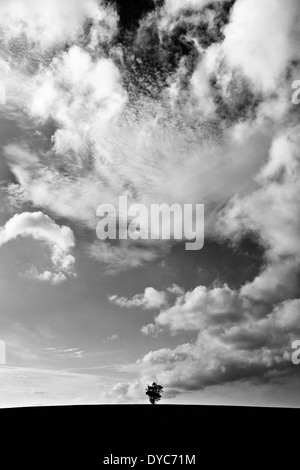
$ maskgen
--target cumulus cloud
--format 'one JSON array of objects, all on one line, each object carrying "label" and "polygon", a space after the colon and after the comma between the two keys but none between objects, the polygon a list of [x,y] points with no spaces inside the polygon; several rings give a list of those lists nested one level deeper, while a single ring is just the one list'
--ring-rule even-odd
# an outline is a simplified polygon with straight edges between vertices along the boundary
[{"label": "cumulus cloud", "polygon": [[129,400],[133,400],[135,401],[139,398],[143,398],[144,392],[142,385],[138,380],[133,382],[123,383],[118,383],[112,387],[111,391],[107,395],[108,398],[119,403],[125,403]]},{"label": "cumulus cloud", "polygon": [[300,251],[299,236],[300,232],[299,217],[300,172],[299,159],[299,129],[295,128],[287,131],[275,138],[271,147],[268,160],[259,173],[257,179],[261,187],[255,191],[243,198],[236,196],[228,205],[220,215],[218,223],[218,231],[224,237],[229,236],[233,240],[240,240],[246,233],[254,233],[258,235],[262,244],[265,248],[266,266],[259,276],[243,287],[243,293],[260,300],[282,297],[287,298],[295,293],[297,288],[297,276],[300,264]]},{"label": "cumulus cloud", "polygon": [[269,93],[275,91],[281,80],[285,80],[285,74],[292,61],[299,61],[299,40],[300,34],[299,21],[300,9],[298,0],[291,0],[288,4],[283,0],[267,0],[263,2],[259,0],[238,0],[234,5],[230,22],[224,32],[225,38],[222,47],[229,65],[234,68],[240,68],[245,76],[251,81],[254,88],[259,92]]},{"label": "cumulus cloud", "polygon": [[287,260],[268,264],[254,280],[247,283],[242,287],[242,293],[249,298],[260,301],[275,302],[292,297],[297,293],[299,282],[299,260],[295,259],[296,260]]},{"label": "cumulus cloud", "polygon": [[153,323],[142,328],[142,333],[156,335],[165,328],[174,334],[183,331],[197,332],[197,339],[180,345],[173,349],[166,348],[151,352],[138,361],[142,382],[156,374],[163,383],[178,390],[195,390],[212,385],[241,380],[269,381],[275,378],[294,374],[290,359],[292,342],[299,333],[298,317],[299,313],[299,275],[300,271],[299,220],[299,131],[297,126],[284,131],[275,136],[266,161],[257,175],[257,189],[244,196],[235,196],[219,215],[216,232],[221,239],[228,238],[231,243],[238,243],[248,234],[256,235],[265,250],[265,264],[260,273],[237,290],[233,290],[226,285],[210,288],[201,285],[185,293],[178,291],[174,303],[160,310]]},{"label": "cumulus cloud", "polygon": [[299,336],[299,275],[300,271],[299,180],[300,173],[299,160],[299,127],[288,127],[275,135],[269,150],[269,154],[256,177],[257,188],[244,196],[236,195],[219,214],[214,233],[221,239],[237,245],[248,234],[257,237],[264,250],[265,263],[260,273],[238,289],[232,289],[226,285],[210,288],[201,285],[188,292],[172,288],[175,294],[174,302],[161,309],[154,322],[141,328],[144,334],[156,336],[161,331],[167,330],[174,334],[185,332],[196,333],[198,338],[172,348],[165,348],[150,352],[135,364],[141,372],[141,384],[155,376],[165,385],[180,392],[198,390],[212,385],[247,380],[258,382],[268,382],[280,377],[292,376],[294,372],[291,363],[291,343]]},{"label": "cumulus cloud", "polygon": [[103,58],[93,61],[89,53],[79,47],[74,45],[66,52],[54,59],[49,67],[36,77],[36,89],[30,111],[34,117],[45,121],[51,118],[58,123],[59,128],[53,136],[54,148],[55,152],[62,154],[72,150],[77,154],[88,151],[87,145],[89,136],[91,140],[94,134],[101,132],[103,124],[110,124],[113,119],[120,114],[126,101],[126,94],[122,87],[120,73],[112,60]]},{"label": "cumulus cloud", "polygon": [[78,36],[83,34],[85,25],[88,19],[92,24],[90,40],[92,45],[98,40],[110,38],[116,32],[117,26],[117,16],[111,8],[104,8],[103,5],[95,0],[89,0],[82,2],[79,0],[64,0],[64,3],[57,0],[46,0],[41,3],[37,0],[2,0],[0,7],[0,25],[1,41],[7,42],[19,39],[24,41],[24,37],[31,46],[37,46],[41,51],[45,51],[51,48],[61,47],[78,39]]},{"label": "cumulus cloud", "polygon": [[23,213],[14,215],[0,230],[0,246],[19,237],[31,237],[36,240],[44,243],[51,249],[51,260],[53,272],[48,270],[42,273],[38,273],[35,267],[25,273],[27,275],[43,281],[50,281],[54,284],[65,280],[68,275],[74,274],[75,257],[70,253],[75,244],[73,232],[69,227],[57,225],[51,218],[41,212],[25,212]]},{"label": "cumulus cloud", "polygon": [[147,287],[143,294],[139,294],[135,295],[132,299],[128,299],[124,297],[119,297],[115,295],[110,296],[109,299],[112,302],[120,306],[121,307],[125,307],[129,308],[134,307],[140,307],[144,309],[154,309],[162,307],[166,302],[166,293],[162,291],[158,291],[152,287]]},{"label": "cumulus cloud", "polygon": [[[154,325],[148,325],[148,335],[156,327],[179,333],[183,331],[197,332],[197,339],[172,348],[165,348],[150,352],[136,362],[135,368],[140,371],[140,389],[136,383],[133,388],[136,392],[135,398],[138,398],[142,384],[157,377],[166,387],[180,392],[198,390],[209,386],[244,380],[267,382],[279,377],[293,373],[290,359],[291,355],[291,343],[299,333],[299,299],[290,300],[279,303],[275,308],[264,309],[251,302],[239,292],[232,290],[225,286],[209,290],[203,286],[199,286],[193,290],[177,297],[173,306],[161,311],[156,317]],[[122,389],[126,399],[133,399],[128,394],[128,384],[119,385],[119,393]]]},{"label": "cumulus cloud", "polygon": [[62,272],[54,272],[47,270],[41,273],[34,267],[32,266],[31,268],[25,271],[24,276],[30,279],[35,279],[44,282],[49,282],[55,285],[55,284],[59,284],[67,279],[66,275]]},{"label": "cumulus cloud", "polygon": [[157,337],[159,333],[161,333],[163,330],[159,328],[156,324],[149,324],[144,326],[141,328],[141,332],[145,335],[148,336]]},{"label": "cumulus cloud", "polygon": [[168,326],[171,331],[185,330],[187,331],[198,330],[205,325],[206,321],[214,322],[218,324],[228,321],[228,319],[239,321],[241,316],[241,308],[242,302],[237,293],[226,286],[213,288],[211,290],[204,286],[199,286],[192,290],[178,296],[174,305],[169,308],[162,310],[156,318],[156,326],[161,327]]},{"label": "cumulus cloud", "polygon": [[291,127],[275,135],[266,160],[256,177],[257,188],[244,196],[235,195],[218,215],[215,233],[222,240],[227,239],[230,243],[237,244],[247,235],[256,236],[264,249],[265,262],[261,271],[254,279],[247,282],[238,289],[232,289],[226,285],[210,288],[201,285],[185,293],[178,287],[166,290],[175,293],[175,300],[160,311],[153,323],[142,327],[143,334],[157,336],[160,331],[167,330],[174,334],[184,331],[197,334],[197,339],[171,349],[166,348],[151,352],[138,361],[142,383],[157,374],[162,383],[179,391],[190,391],[217,384],[244,380],[269,381],[275,378],[293,374],[290,358],[291,343],[299,333],[299,276],[300,272],[299,179],[300,175],[299,158],[299,127]]}]

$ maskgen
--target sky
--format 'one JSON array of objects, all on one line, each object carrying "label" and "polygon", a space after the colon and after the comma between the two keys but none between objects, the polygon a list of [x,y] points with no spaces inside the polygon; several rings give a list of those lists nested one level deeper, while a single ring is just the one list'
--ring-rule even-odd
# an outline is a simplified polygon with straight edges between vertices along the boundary
[{"label": "sky", "polygon": [[[299,107],[293,101],[293,82],[300,79],[300,5],[298,0],[69,0],[0,0],[0,337],[6,349],[6,362],[0,366],[0,407],[96,403],[146,403],[145,387],[154,381],[164,385],[164,403],[276,406],[300,407],[300,367],[292,363],[293,342],[300,338],[300,144]],[[186,251],[185,239],[100,240],[96,233],[98,205],[111,204],[117,208],[120,195],[127,197],[129,204],[142,204],[150,210],[152,204],[205,204],[205,243],[201,250]],[[124,214],[118,212],[118,224]]]}]

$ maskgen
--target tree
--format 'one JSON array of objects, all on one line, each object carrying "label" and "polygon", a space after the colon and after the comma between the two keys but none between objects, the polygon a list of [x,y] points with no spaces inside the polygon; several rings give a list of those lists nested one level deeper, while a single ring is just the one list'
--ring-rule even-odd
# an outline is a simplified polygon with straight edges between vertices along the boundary
[{"label": "tree", "polygon": [[154,405],[157,402],[161,399],[161,396],[163,392],[163,387],[153,382],[153,384],[151,386],[147,385],[147,388],[145,392],[149,397],[149,399],[150,403]]}]

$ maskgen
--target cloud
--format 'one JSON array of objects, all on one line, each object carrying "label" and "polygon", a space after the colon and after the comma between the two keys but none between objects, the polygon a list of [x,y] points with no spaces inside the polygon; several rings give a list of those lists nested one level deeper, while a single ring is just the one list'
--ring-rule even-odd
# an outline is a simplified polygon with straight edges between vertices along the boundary
[{"label": "cloud", "polygon": [[[105,191],[101,191],[103,187],[103,180],[94,174],[83,175],[75,177],[72,173],[68,174],[59,171],[50,156],[44,154],[39,155],[27,148],[27,145],[9,145],[5,147],[4,152],[9,166],[16,178],[19,184],[9,184],[8,189],[9,200],[13,206],[22,206],[26,201],[30,201],[36,206],[43,207],[61,216],[90,225],[94,228],[97,222],[95,215],[96,211],[97,203],[103,197],[109,197]],[[42,163],[49,158],[48,165]]]},{"label": "cloud", "polygon": [[145,335],[148,336],[157,337],[159,333],[161,333],[163,330],[159,328],[156,324],[149,324],[144,326],[141,328],[141,332]]},{"label": "cloud", "polygon": [[228,321],[240,321],[242,301],[239,297],[238,293],[232,290],[226,285],[222,287],[217,287],[210,290],[204,286],[198,286],[193,290],[182,294],[177,297],[174,305],[161,311],[155,320],[156,325],[160,328],[167,326],[173,332],[180,330],[193,331],[205,327],[207,323],[214,323],[218,325]]},{"label": "cloud", "polygon": [[[20,122],[20,136],[15,143],[4,147],[4,156],[14,178],[7,188],[8,200],[24,211],[29,203],[95,231],[97,221],[95,214],[97,206],[104,201],[115,204],[119,195],[126,194],[131,202],[150,203],[206,203],[206,237],[237,248],[245,237],[252,237],[264,250],[262,270],[238,289],[224,283],[211,286],[199,285],[186,291],[176,284],[162,292],[150,287],[131,298],[111,296],[110,300],[120,306],[159,309],[152,324],[143,326],[142,333],[155,336],[162,331],[177,335],[179,345],[150,352],[134,366],[141,371],[140,380],[115,386],[115,394],[132,398],[142,392],[141,382],[159,379],[174,391],[195,390],[215,384],[230,383],[239,380],[268,381],[291,374],[289,352],[291,340],[298,333],[300,245],[299,209],[300,205],[299,132],[296,109],[291,105],[291,81],[299,72],[299,2],[295,0],[238,0],[234,1],[170,0],[141,19],[136,31],[128,35],[120,30],[116,43],[113,39],[118,32],[117,13],[97,1],[64,1],[13,0],[0,2],[1,67],[9,84],[7,106],[3,112]],[[73,233],[68,227],[61,227],[44,214],[23,212],[10,219],[0,233],[1,244],[28,235],[51,249],[51,267],[40,273],[34,266],[24,274],[44,281],[59,283],[74,272]],[[110,274],[155,261],[171,252],[171,245],[159,242],[144,244],[119,241],[112,243],[83,240],[86,254],[101,263]],[[33,130],[41,133],[39,143],[33,139]]]},{"label": "cloud", "polygon": [[118,334],[112,334],[112,335],[107,337],[107,338],[104,340],[109,342],[113,342],[117,340],[118,340],[119,336]]},{"label": "cloud", "polygon": [[54,150],[57,154],[73,151],[77,154],[88,151],[88,139],[92,140],[94,134],[103,131],[102,127],[111,123],[121,112],[126,102],[126,94],[122,87],[120,72],[111,59],[101,57],[94,61],[89,53],[75,44],[69,50],[54,58],[49,67],[36,76],[36,88],[30,111],[34,117],[46,122],[50,117],[58,124],[59,128],[53,136]]},{"label": "cloud", "polygon": [[[204,286],[198,286],[192,291],[180,293],[174,299],[173,305],[161,310],[155,318],[155,322],[142,328],[143,334],[156,336],[159,332],[168,330],[174,334],[185,332],[196,333],[196,338],[172,348],[164,348],[150,352],[140,359],[132,367],[140,373],[140,390],[135,382],[134,390],[138,399],[142,384],[156,379],[167,388],[177,390],[176,394],[191,391],[200,390],[213,385],[223,385],[228,383],[248,381],[255,383],[267,383],[282,377],[292,376],[294,372],[291,363],[291,347],[293,340],[299,336],[299,299],[286,300],[274,306],[249,300],[243,291],[243,286],[238,292],[225,285],[220,287],[209,289]],[[133,399],[127,395],[128,383],[123,390],[125,399]]]},{"label": "cloud", "polygon": [[[299,162],[299,129],[295,126],[280,130],[275,134],[268,153],[255,178],[256,188],[252,188],[248,194],[234,196],[218,214],[214,232],[219,240],[238,245],[245,236],[254,236],[264,249],[265,263],[260,273],[237,290],[225,284],[217,287],[199,286],[185,293],[178,285],[165,290],[168,301],[156,316],[153,323],[142,327],[142,334],[156,336],[162,331],[169,331],[173,334],[190,333],[198,337],[172,349],[166,348],[150,352],[134,365],[140,369],[140,384],[152,379],[156,375],[163,384],[179,392],[197,390],[214,385],[246,380],[262,383],[293,374],[290,358],[292,340],[299,334],[298,318],[299,306],[300,241],[299,210],[300,205],[299,196],[300,167]],[[130,299],[118,299],[121,306],[132,306],[136,301],[139,305],[144,297],[141,293]],[[125,397],[130,398],[135,389],[138,398],[140,388],[136,384],[128,395],[128,383],[123,390]]]},{"label": "cloud", "polygon": [[171,288],[176,294],[172,304],[160,310],[153,323],[142,328],[143,334],[156,336],[160,331],[168,330],[173,334],[184,332],[197,333],[197,339],[173,348],[165,348],[149,353],[137,362],[140,371],[141,383],[151,379],[155,373],[164,385],[182,391],[198,390],[213,385],[246,380],[258,383],[268,382],[283,377],[293,376],[294,370],[291,364],[291,342],[298,337],[300,256],[299,195],[300,168],[299,161],[299,127],[290,127],[275,134],[267,159],[256,176],[257,188],[243,196],[235,195],[218,215],[215,231],[216,236],[238,246],[245,236],[254,236],[264,249],[265,264],[257,276],[237,289],[232,289],[225,284],[217,287],[198,286],[189,292]]},{"label": "cloud", "polygon": [[113,245],[107,242],[102,242],[98,241],[93,243],[88,246],[86,251],[90,257],[100,262],[104,265],[107,274],[113,275],[122,271],[139,267],[146,263],[152,262],[170,251],[170,245],[161,243],[157,245],[150,243],[145,244],[143,243],[134,243],[127,241],[121,241],[117,244]]},{"label": "cloud", "polygon": [[0,391],[1,407],[11,407],[67,405],[72,404],[76,405],[81,404],[104,402],[103,390],[107,390],[112,387],[111,380],[104,376],[100,377],[87,374],[76,373],[64,370],[49,370],[40,368],[16,367],[2,367],[0,371],[2,386]]},{"label": "cloud", "polygon": [[64,0],[64,3],[57,0],[44,0],[42,4],[39,0],[2,0],[0,7],[0,29],[2,42],[9,42],[15,40],[23,40],[27,41],[31,48],[35,46],[42,51],[46,51],[52,48],[61,47],[78,39],[78,37],[83,36],[84,28],[89,20],[92,24],[89,33],[90,45],[94,46],[97,40],[108,40],[116,33],[117,27],[117,16],[112,8],[105,8],[102,3],[95,0],[86,0],[84,3],[79,0]]},{"label": "cloud", "polygon": [[56,355],[67,358],[80,358],[82,357],[84,352],[81,349],[77,348],[71,348],[63,349],[51,347],[47,348],[45,348],[45,351],[56,354]]},{"label": "cloud", "polygon": [[240,68],[245,76],[251,81],[254,88],[259,92],[270,93],[276,91],[280,81],[285,79],[284,75],[293,60],[299,60],[299,50],[298,46],[300,33],[299,22],[300,9],[298,0],[292,0],[288,3],[283,0],[266,0],[262,2],[258,0],[238,0],[234,5],[231,16],[231,21],[224,31],[225,39],[221,47],[231,68]]},{"label": "cloud", "polygon": [[[167,388],[175,388],[179,392],[199,390],[212,385],[249,380],[262,383],[271,381],[278,377],[293,374],[290,358],[291,337],[282,326],[281,316],[282,312],[279,307],[269,318],[254,321],[248,320],[239,325],[234,324],[231,328],[213,328],[201,330],[196,341],[179,345],[173,349],[166,348],[151,352],[138,361],[141,377],[141,383],[152,379],[154,373]],[[295,334],[298,330],[298,325],[294,322],[289,328]],[[292,310],[297,313],[299,301]],[[280,306],[288,311],[288,305]]]},{"label": "cloud", "polygon": [[254,280],[244,285],[241,290],[242,294],[251,299],[259,301],[272,302],[276,302],[295,296],[298,290],[299,280],[299,259],[294,260],[292,259],[268,264]]},{"label": "cloud", "polygon": [[300,299],[293,299],[295,300],[284,301],[280,306],[276,307],[274,314],[277,322],[280,327],[287,331],[294,331],[298,333],[300,329],[300,325],[299,321],[300,315]]},{"label": "cloud", "polygon": [[[47,150],[35,147],[34,151],[22,141],[6,147],[4,152],[9,166],[17,181],[8,187],[10,201],[18,202],[20,206],[28,202],[94,230],[97,222],[95,215],[97,206],[103,202],[116,203],[118,196],[126,194],[130,201],[147,204],[156,203],[206,203],[206,229],[209,236],[217,209],[238,192],[245,194],[255,187],[254,177],[263,162],[272,137],[272,127],[262,119],[245,121],[244,132],[239,132],[235,127],[223,126],[222,119],[239,121],[242,108],[244,120],[253,113],[255,99],[238,73],[223,64],[220,44],[223,38],[217,25],[229,21],[229,2],[215,2],[214,6],[191,18],[185,9],[183,21],[179,16],[172,20],[167,12],[168,7],[157,10],[154,16],[142,20],[136,38],[135,46],[130,45],[126,51],[120,46],[112,46],[110,55],[99,49],[96,54],[89,42],[82,41],[78,31],[76,41],[69,43],[67,47],[55,50],[39,68],[32,67],[26,75],[20,64],[13,64],[12,69],[22,73],[20,83],[29,83],[21,108],[40,131],[49,133]],[[107,266],[108,271],[112,273],[140,266],[164,256],[171,250],[168,244],[154,243],[146,245],[119,244],[113,245],[95,242],[86,247],[87,254]],[[161,41],[157,54],[169,64],[174,63],[180,41],[189,41],[188,53],[182,55],[159,88],[159,100],[148,97],[145,87],[147,80],[145,68],[135,72],[138,63],[130,63],[140,47],[145,47],[146,36],[157,27]],[[182,21],[186,22],[184,38],[176,32]],[[177,98],[171,99],[168,93],[172,88],[177,90]],[[205,2],[193,2],[194,6],[203,9]],[[210,39],[206,44],[200,25]],[[153,28],[148,28],[150,20],[155,22]],[[173,2],[176,10],[179,2]]]},{"label": "cloud", "polygon": [[61,272],[58,273],[56,272],[49,271],[47,270],[41,273],[39,273],[35,267],[31,267],[30,269],[26,270],[23,276],[28,278],[31,279],[35,279],[44,282],[49,282],[55,285],[60,283],[66,280],[67,278],[65,274]]},{"label": "cloud", "polygon": [[269,153],[269,158],[257,176],[259,188],[243,198],[237,196],[231,200],[225,209],[220,213],[217,226],[217,230],[221,237],[228,237],[235,241],[239,241],[248,233],[252,233],[259,237],[260,243],[264,246],[266,263],[265,267],[259,276],[243,287],[242,293],[250,297],[267,301],[288,298],[297,292],[298,283],[297,276],[300,270],[300,228],[299,217],[300,171],[299,148],[299,130],[297,126],[281,133],[274,140]]},{"label": "cloud", "polygon": [[125,403],[131,400],[135,401],[138,399],[144,398],[144,392],[143,387],[139,381],[134,381],[132,382],[122,383],[118,383],[112,387],[111,391],[107,395],[108,399],[112,400],[119,403]]},{"label": "cloud", "polygon": [[69,227],[57,225],[51,218],[41,212],[25,212],[23,213],[14,215],[0,230],[0,246],[1,246],[19,237],[31,237],[35,240],[43,242],[51,249],[51,256],[52,268],[55,272],[49,271],[42,273],[38,273],[34,267],[25,274],[39,280],[50,281],[55,284],[66,279],[66,276],[74,274],[75,257],[70,253],[75,244],[74,236],[72,231]]},{"label": "cloud", "polygon": [[177,14],[182,10],[200,10],[204,7],[209,4],[218,3],[225,1],[226,0],[166,0],[165,3],[164,7],[167,13],[172,15]]},{"label": "cloud", "polygon": [[166,302],[166,293],[162,291],[158,291],[152,287],[147,287],[143,294],[139,294],[135,295],[132,299],[128,299],[124,297],[119,297],[115,295],[110,296],[109,299],[112,302],[122,307],[130,308],[133,307],[140,307],[144,309],[152,309],[161,308]]}]

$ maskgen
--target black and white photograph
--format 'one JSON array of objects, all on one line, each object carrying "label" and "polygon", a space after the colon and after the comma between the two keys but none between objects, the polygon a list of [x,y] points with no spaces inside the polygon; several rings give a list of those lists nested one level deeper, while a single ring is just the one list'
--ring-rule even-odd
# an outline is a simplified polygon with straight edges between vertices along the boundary
[{"label": "black and white photograph", "polygon": [[73,462],[84,462],[83,468],[141,468],[156,465],[197,467],[207,470],[218,464],[244,467],[245,462],[277,461],[295,456],[300,434],[300,0],[0,0],[0,443],[8,463],[39,464],[39,468],[71,468]]}]

